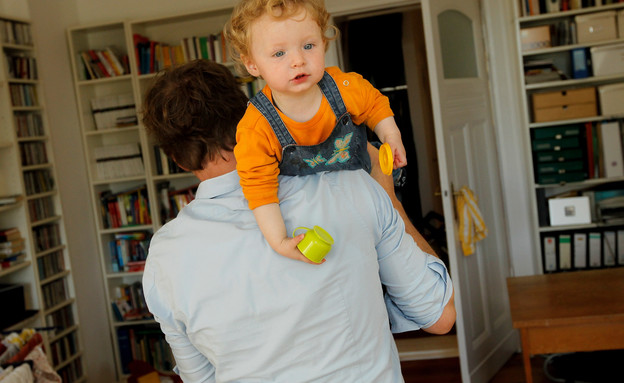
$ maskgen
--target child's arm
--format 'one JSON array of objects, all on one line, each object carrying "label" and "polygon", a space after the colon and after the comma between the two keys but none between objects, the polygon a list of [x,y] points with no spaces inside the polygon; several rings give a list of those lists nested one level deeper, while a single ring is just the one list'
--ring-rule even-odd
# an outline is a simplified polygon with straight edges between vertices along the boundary
[{"label": "child's arm", "polygon": [[402,142],[400,131],[393,117],[387,117],[379,122],[375,127],[374,131],[379,138],[384,143],[388,143],[391,147],[394,159],[394,169],[396,169],[407,165],[406,155],[406,151]]},{"label": "child's arm", "polygon": [[313,264],[317,264],[304,256],[296,246],[304,238],[305,234],[301,234],[293,238],[288,236],[279,205],[276,203],[272,203],[256,207],[253,211],[255,218],[262,233],[269,244],[274,250],[285,257]]}]

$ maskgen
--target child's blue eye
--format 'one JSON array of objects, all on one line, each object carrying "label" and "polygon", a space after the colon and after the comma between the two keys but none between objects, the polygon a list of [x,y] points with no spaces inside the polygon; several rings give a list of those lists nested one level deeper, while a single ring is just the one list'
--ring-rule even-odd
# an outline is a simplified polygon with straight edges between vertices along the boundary
[{"label": "child's blue eye", "polygon": [[304,48],[305,50],[309,50],[313,48],[314,45],[310,43],[306,44],[305,43]]},{"label": "child's blue eye", "polygon": [[274,54],[275,57],[280,57],[284,55],[285,53],[283,51],[279,51],[275,53]]}]

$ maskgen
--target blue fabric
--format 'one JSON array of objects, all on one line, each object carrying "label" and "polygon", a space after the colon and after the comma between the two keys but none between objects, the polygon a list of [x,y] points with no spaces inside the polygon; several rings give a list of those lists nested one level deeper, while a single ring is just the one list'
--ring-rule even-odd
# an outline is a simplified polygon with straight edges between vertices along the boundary
[{"label": "blue fabric", "polygon": [[[195,199],[174,219],[157,231],[152,239],[143,278],[146,301],[173,350],[178,370],[184,382],[403,382],[399,359],[389,323],[401,330],[427,327],[438,320],[452,293],[452,286],[443,264],[436,258],[421,251],[405,232],[403,222],[383,190],[365,171],[321,172],[308,177],[280,177],[279,197],[287,229],[291,232],[298,226],[322,225],[334,238],[335,244],[322,265],[313,265],[288,259],[273,252],[262,236],[242,194],[237,173],[233,172],[201,183]],[[390,318],[383,295],[382,282],[386,287]]]},{"label": "blue fabric", "polygon": [[336,125],[330,135],[324,142],[308,146],[298,146],[277,112],[275,107],[264,93],[260,92],[253,97],[250,101],[263,115],[271,126],[282,147],[282,159],[279,165],[280,174],[289,176],[308,175],[323,171],[350,170],[363,169],[370,173],[371,165],[367,150],[367,127],[355,125],[348,113],[335,81],[326,71],[324,76],[318,84],[323,94],[328,101],[336,117]]}]

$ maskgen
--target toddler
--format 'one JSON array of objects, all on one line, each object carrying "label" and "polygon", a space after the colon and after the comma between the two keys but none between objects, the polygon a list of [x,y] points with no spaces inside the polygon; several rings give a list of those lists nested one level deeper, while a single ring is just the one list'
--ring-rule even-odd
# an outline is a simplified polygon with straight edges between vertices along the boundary
[{"label": "toddler", "polygon": [[[244,116],[238,124],[234,151],[242,189],[262,233],[271,247],[282,256],[313,263],[303,256],[296,246],[305,234],[289,238],[281,213],[277,196],[278,175],[307,175],[322,171],[364,169],[370,172],[370,159],[367,152],[367,128],[356,125],[364,124],[371,127],[381,141],[390,145],[394,159],[393,168],[406,166],[406,153],[388,99],[357,73],[344,73],[335,67],[325,68],[325,54],[329,42],[336,38],[337,30],[328,24],[329,16],[322,0],[242,0],[235,8],[224,30],[231,47],[234,61],[252,75],[266,80],[265,88],[252,98]],[[334,31],[333,37],[326,36],[330,30]]]}]

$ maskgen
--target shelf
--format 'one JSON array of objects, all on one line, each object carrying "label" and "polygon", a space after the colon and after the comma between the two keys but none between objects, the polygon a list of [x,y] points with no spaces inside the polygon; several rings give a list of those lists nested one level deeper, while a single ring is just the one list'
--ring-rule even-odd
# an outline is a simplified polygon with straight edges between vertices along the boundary
[{"label": "shelf", "polygon": [[136,131],[138,132],[140,128],[137,124],[136,126],[124,127],[110,128],[90,131],[83,134],[86,136],[96,136],[112,134],[113,134]]},{"label": "shelf", "polygon": [[138,271],[136,272],[122,272],[108,273],[106,274],[106,278],[111,279],[117,279],[129,277],[139,277],[143,275],[143,271]]},{"label": "shelf", "polygon": [[589,179],[581,181],[575,182],[564,182],[556,184],[535,184],[535,188],[545,188],[568,187],[575,187],[580,188],[584,187],[600,185],[601,184],[617,182],[624,181],[624,177],[614,177],[612,178],[601,178]]},{"label": "shelf", "polygon": [[41,280],[40,279],[40,284],[43,285],[50,283],[68,276],[69,274],[70,276],[70,272],[66,270],[63,271],[45,279]]},{"label": "shelf", "polygon": [[578,44],[559,46],[548,48],[527,51],[523,51],[522,54],[523,57],[538,55],[555,53],[568,51],[579,48],[588,48],[597,46],[601,46],[620,43],[624,43],[624,38],[617,38],[619,39],[601,41],[588,43],[584,44]]},{"label": "shelf", "polygon": [[572,79],[557,81],[552,81],[525,85],[526,90],[536,90],[558,88],[567,88],[580,85],[584,85],[588,84],[595,85],[600,85],[600,84],[617,82],[619,80],[624,81],[624,73],[619,74],[606,76],[590,77],[579,79]]},{"label": "shelf", "polygon": [[599,116],[577,119],[552,121],[548,122],[532,123],[529,124],[529,128],[538,128],[556,126],[563,125],[578,124],[582,124],[588,122],[595,122],[611,120],[624,118],[624,114],[617,114],[619,115]]},{"label": "shelf", "polygon": [[82,86],[92,86],[104,84],[108,83],[112,83],[127,80],[131,80],[132,77],[131,74],[124,74],[124,75],[109,77],[95,79],[83,80],[77,81],[77,85]]},{"label": "shelf", "polygon": [[52,253],[60,251],[65,249],[65,245],[59,245],[38,253],[36,254],[36,258],[39,258]]},{"label": "shelf", "polygon": [[567,18],[578,15],[599,12],[610,10],[614,10],[624,8],[624,4],[620,3],[616,3],[618,4],[613,4],[590,7],[574,10],[565,11],[559,12],[555,12],[543,14],[532,16],[525,16],[521,17],[517,20],[520,25],[529,23],[537,21],[542,21],[552,19],[563,18]]},{"label": "shelf", "polygon": [[6,331],[18,331],[26,327],[31,327],[30,325],[38,318],[40,311],[38,310],[26,310],[22,319],[8,327],[1,330]]},{"label": "shelf", "polygon": [[47,309],[45,309],[44,314],[45,315],[49,315],[49,314],[59,310],[64,307],[68,306],[75,303],[75,299],[71,298],[72,299],[65,300],[65,301]]},{"label": "shelf", "polygon": [[26,260],[22,262],[5,269],[0,269],[0,278],[9,275],[25,268],[26,268],[31,265],[31,261]]},{"label": "shelf", "polygon": [[42,141],[46,141],[48,140],[48,136],[32,136],[28,137],[19,137],[18,136],[17,141],[21,143],[24,142]]},{"label": "shelf", "polygon": [[34,47],[30,45],[13,44],[7,43],[1,43],[2,48],[4,49],[11,50],[26,51],[30,51],[34,50]]}]

